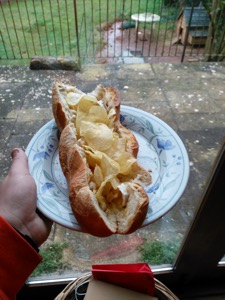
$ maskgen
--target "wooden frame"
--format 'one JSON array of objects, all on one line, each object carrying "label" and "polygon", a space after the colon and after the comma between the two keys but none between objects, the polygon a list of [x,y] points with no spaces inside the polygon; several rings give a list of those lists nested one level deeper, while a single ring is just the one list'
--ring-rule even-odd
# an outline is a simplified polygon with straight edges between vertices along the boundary
[{"label": "wooden frame", "polygon": [[219,264],[225,253],[225,218],[224,214],[225,210],[225,140],[217,157],[203,195],[202,200],[192,224],[182,246],[178,257],[171,271],[166,273],[158,272],[156,277],[170,287],[179,296],[185,295],[194,296],[190,294],[207,295],[210,293],[214,294],[219,293],[225,293],[225,264]]}]

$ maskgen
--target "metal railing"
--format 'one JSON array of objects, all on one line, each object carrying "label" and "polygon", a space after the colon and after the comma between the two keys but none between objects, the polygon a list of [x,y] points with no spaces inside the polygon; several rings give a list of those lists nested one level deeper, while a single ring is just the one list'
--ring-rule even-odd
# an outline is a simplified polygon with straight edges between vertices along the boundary
[{"label": "metal railing", "polygon": [[[170,0],[55,0],[1,0],[0,5],[0,60],[29,59],[34,56],[67,56],[78,57],[84,62],[96,62],[105,63],[113,61],[137,60],[152,61],[180,61],[208,59],[222,60],[225,54],[225,43],[224,39],[225,33],[224,19],[225,15],[224,3],[220,0],[220,6],[217,10],[216,23],[209,18],[209,10],[195,2],[195,7],[186,1],[181,7],[180,1]],[[147,12],[149,18],[145,18],[143,22],[135,20],[134,14],[142,14]],[[220,37],[219,49],[215,42]],[[152,21],[151,15],[155,16]],[[212,39],[216,36],[215,41]]]}]

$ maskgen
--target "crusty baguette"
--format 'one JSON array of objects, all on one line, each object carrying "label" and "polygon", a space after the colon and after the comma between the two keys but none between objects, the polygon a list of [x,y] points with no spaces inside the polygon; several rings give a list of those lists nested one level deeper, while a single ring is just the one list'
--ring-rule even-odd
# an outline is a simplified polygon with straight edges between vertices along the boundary
[{"label": "crusty baguette", "polygon": [[[67,103],[65,99],[67,91],[75,89],[77,93],[83,94],[82,92],[74,86],[70,84],[69,85],[58,81],[52,86],[52,109],[55,120],[58,127],[61,132],[70,122],[74,123],[76,116],[74,111],[69,108]],[[116,112],[115,121],[115,125],[118,131],[120,131],[120,135],[126,137],[127,141],[129,145],[129,149],[135,157],[137,157],[139,145],[135,137],[132,132],[126,129],[120,122],[120,100],[118,92],[115,88],[111,87],[106,88],[102,85],[98,85],[95,90],[90,93],[100,100],[105,97],[107,100],[108,109],[114,107]]]},{"label": "crusty baguette", "polygon": [[84,139],[79,135],[76,127],[77,107],[72,107],[68,105],[67,94],[71,92],[82,95],[83,93],[74,86],[60,82],[56,82],[53,86],[52,93],[52,109],[55,120],[61,132],[59,144],[59,157],[62,170],[68,182],[69,190],[69,197],[72,210],[77,220],[85,232],[87,232],[95,236],[105,237],[115,233],[126,234],[133,232],[140,227],[146,216],[150,199],[143,188],[151,183],[151,177],[148,171],[140,166],[135,158],[138,152],[138,143],[133,134],[120,123],[120,101],[118,91],[112,87],[106,88],[100,84],[89,94],[97,98],[108,114],[115,110],[110,129],[126,141],[126,150],[132,161],[128,170],[130,171],[118,173],[115,178],[117,183],[113,188],[113,183],[107,181],[109,176],[103,185],[102,191],[99,192],[100,188],[98,183],[94,180],[94,167],[90,165],[87,154],[96,150],[89,147]]}]

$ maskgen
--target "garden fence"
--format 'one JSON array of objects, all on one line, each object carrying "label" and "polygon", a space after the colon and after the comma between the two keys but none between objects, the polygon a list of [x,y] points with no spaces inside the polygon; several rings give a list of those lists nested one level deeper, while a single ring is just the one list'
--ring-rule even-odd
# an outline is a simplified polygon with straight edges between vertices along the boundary
[{"label": "garden fence", "polygon": [[[198,0],[187,0],[183,1],[174,0],[72,0],[1,0],[0,5],[0,61],[30,59],[35,56],[63,56],[79,58],[84,63],[99,63],[143,61],[149,62],[166,61],[223,60],[225,53],[225,27],[224,23],[225,15],[225,6],[222,0],[213,1],[210,5],[206,5]],[[140,19],[137,23],[137,14]]]}]

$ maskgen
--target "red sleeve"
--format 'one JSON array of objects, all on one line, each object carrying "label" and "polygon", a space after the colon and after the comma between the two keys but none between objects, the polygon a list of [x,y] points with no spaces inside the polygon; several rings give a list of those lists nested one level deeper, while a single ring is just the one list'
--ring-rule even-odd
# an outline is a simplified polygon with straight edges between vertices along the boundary
[{"label": "red sleeve", "polygon": [[22,287],[29,276],[39,263],[41,262],[42,258],[24,238],[7,222],[0,216],[0,300],[11,299],[15,299],[15,297],[18,292]]}]

